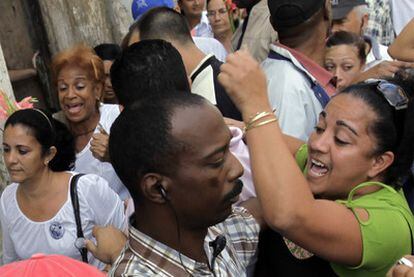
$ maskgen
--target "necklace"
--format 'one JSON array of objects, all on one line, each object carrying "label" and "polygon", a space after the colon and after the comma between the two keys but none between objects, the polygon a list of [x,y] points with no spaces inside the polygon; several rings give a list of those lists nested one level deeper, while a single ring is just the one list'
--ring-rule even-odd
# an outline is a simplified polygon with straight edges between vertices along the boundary
[{"label": "necklace", "polygon": [[77,137],[78,137],[86,135],[94,131],[96,129],[94,128],[91,129],[81,133],[75,134],[72,135],[76,138]]}]

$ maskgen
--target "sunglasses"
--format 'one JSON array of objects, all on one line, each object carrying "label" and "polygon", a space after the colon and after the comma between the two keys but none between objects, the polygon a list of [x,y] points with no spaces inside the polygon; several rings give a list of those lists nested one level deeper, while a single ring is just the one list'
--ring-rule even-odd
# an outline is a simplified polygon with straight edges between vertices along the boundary
[{"label": "sunglasses", "polygon": [[367,84],[377,83],[377,89],[383,96],[389,104],[390,105],[396,109],[394,110],[400,110],[405,109],[408,107],[409,99],[405,91],[399,86],[395,84],[389,82],[385,80],[377,79],[371,79],[366,81]]}]

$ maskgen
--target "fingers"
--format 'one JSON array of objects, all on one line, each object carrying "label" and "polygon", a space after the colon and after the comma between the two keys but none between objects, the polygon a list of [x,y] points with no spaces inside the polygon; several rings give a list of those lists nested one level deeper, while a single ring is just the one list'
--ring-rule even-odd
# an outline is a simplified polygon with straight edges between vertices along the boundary
[{"label": "fingers", "polygon": [[394,269],[391,276],[396,277],[414,277],[414,270],[411,268],[407,266],[403,265],[396,265]]},{"label": "fingers", "polygon": [[88,251],[92,253],[95,256],[97,252],[97,250],[98,250],[96,245],[90,240],[85,240],[85,245]]}]

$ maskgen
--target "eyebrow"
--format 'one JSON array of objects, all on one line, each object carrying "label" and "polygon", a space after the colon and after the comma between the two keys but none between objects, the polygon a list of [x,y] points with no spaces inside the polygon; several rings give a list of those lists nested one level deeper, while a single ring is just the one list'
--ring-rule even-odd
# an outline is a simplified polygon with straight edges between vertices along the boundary
[{"label": "eyebrow", "polygon": [[339,126],[342,126],[348,129],[357,136],[359,136],[355,129],[354,129],[343,121],[341,120],[339,120],[335,123]]},{"label": "eyebrow", "polygon": [[[74,78],[75,80],[79,79],[83,79],[86,80],[87,79],[86,76],[82,75],[78,75],[80,76],[75,76]],[[59,78],[58,81],[60,81],[65,80],[63,78]]]},{"label": "eyebrow", "polygon": [[[350,130],[351,132],[357,136],[359,136],[359,135],[355,129],[350,126],[345,122],[342,120],[338,120],[336,123],[337,126],[341,126],[346,128]],[[326,111],[322,111],[320,114],[320,116],[324,118],[325,119],[326,119],[327,115]]]},{"label": "eyebrow", "polygon": [[204,157],[204,158],[202,159],[207,160],[215,155],[220,153],[225,152],[225,151],[229,145],[230,144],[226,144],[226,145],[220,147],[216,149],[212,152]]},{"label": "eyebrow", "polygon": [[225,152],[227,148],[228,149],[229,148],[231,139],[233,137],[229,129],[229,138],[228,142],[224,145],[219,147],[209,154],[206,155],[203,159],[207,160],[208,159],[219,153]]}]

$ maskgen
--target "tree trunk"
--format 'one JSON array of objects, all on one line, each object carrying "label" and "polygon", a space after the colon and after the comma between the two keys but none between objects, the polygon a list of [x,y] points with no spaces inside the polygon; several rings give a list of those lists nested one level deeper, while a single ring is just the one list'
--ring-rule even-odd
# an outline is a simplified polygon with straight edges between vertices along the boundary
[{"label": "tree trunk", "polygon": [[102,43],[119,43],[121,39],[128,29],[129,24],[132,20],[128,15],[126,9],[117,1],[105,0],[107,1],[97,0],[38,0],[41,10],[46,30],[50,44],[50,51],[53,54],[79,43],[84,43],[92,47]]},{"label": "tree trunk", "polygon": [[[14,96],[7,69],[2,49],[0,44],[0,90],[1,90],[6,93],[9,98],[13,100],[14,100]],[[9,180],[6,168],[3,159],[2,151],[1,150],[0,165],[0,192],[4,189],[7,184]],[[0,132],[0,141],[3,141],[3,132]],[[4,125],[4,121],[0,123],[2,130]]]}]

